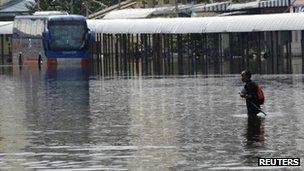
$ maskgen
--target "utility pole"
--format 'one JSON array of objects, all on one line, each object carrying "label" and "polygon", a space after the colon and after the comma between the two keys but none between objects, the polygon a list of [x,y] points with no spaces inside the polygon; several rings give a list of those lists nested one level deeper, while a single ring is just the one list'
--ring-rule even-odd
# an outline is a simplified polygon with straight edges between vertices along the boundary
[{"label": "utility pole", "polygon": [[121,9],[121,0],[118,0],[118,9]]},{"label": "utility pole", "polygon": [[74,5],[73,0],[71,0],[70,3],[70,13],[73,14],[74,14]]},{"label": "utility pole", "polygon": [[89,10],[88,3],[86,3],[86,17],[90,16],[89,15]]},{"label": "utility pole", "polygon": [[40,11],[40,0],[37,0],[37,10]]},{"label": "utility pole", "polygon": [[178,6],[178,2],[177,1],[179,0],[175,0],[175,7],[176,17],[180,16],[178,14],[179,11]]},{"label": "utility pole", "polygon": [[84,2],[82,3],[85,7],[85,9],[86,15],[84,16],[88,17],[89,13],[89,9],[88,4],[89,6],[88,2]]}]

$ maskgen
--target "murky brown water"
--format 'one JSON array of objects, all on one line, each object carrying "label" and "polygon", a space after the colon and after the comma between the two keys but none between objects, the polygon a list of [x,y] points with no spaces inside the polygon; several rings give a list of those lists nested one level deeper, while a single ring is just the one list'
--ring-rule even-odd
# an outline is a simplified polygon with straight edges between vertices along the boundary
[{"label": "murky brown water", "polygon": [[[265,89],[266,103],[263,109],[267,112],[268,116],[261,116],[259,121],[252,123],[247,122],[245,103],[238,95],[243,86],[238,75],[222,76],[192,76],[176,77],[88,78],[88,72],[77,67],[61,68],[46,70],[29,69],[24,68],[20,71],[12,73],[9,69],[5,69],[0,76],[0,170],[135,170],[150,171],[161,170],[250,170],[263,169],[278,170],[283,168],[276,167],[257,167],[257,157],[300,157],[304,166],[304,90],[304,75],[254,76],[254,79],[261,83]],[[304,169],[299,167],[292,167],[283,169],[298,170]]]}]

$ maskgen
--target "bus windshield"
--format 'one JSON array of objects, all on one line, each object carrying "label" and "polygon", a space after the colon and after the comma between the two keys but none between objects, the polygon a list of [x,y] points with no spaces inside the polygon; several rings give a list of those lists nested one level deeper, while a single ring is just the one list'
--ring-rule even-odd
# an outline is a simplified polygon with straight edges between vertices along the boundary
[{"label": "bus windshield", "polygon": [[74,22],[70,22],[64,21],[66,22],[50,22],[49,25],[50,39],[49,46],[51,50],[78,50],[84,47],[85,43],[86,25],[82,22],[78,22],[72,21]]}]

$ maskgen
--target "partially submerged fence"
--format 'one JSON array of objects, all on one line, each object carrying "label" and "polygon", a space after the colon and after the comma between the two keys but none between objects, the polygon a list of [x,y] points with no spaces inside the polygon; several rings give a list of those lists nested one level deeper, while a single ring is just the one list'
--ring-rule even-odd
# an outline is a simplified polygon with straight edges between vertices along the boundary
[{"label": "partially submerged fence", "polygon": [[[88,20],[89,28],[96,32],[96,42],[91,60],[92,66],[96,74],[109,75],[182,75],[207,74],[234,74],[239,73],[244,69],[249,69],[255,73],[266,74],[278,74],[303,73],[303,44],[302,31],[304,28],[304,15],[300,13],[292,14],[255,15],[247,16],[218,17],[196,18],[179,18],[145,19],[121,20]],[[295,37],[296,41],[291,38]]]}]

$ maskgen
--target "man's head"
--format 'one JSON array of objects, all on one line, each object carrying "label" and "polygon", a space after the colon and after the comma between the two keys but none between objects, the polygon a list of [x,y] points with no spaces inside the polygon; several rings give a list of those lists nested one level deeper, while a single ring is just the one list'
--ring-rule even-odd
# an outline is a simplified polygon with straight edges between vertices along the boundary
[{"label": "man's head", "polygon": [[247,70],[243,70],[245,71],[242,71],[241,75],[241,79],[243,82],[247,82],[250,81],[251,77],[251,72]]}]

